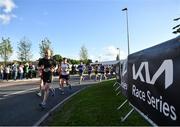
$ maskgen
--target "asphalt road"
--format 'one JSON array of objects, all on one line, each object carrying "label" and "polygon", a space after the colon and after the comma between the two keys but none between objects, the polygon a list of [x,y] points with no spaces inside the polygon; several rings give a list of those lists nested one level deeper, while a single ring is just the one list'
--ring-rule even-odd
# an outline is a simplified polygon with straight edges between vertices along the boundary
[{"label": "asphalt road", "polygon": [[47,107],[45,110],[41,110],[40,106],[39,108],[39,103],[41,102],[42,98],[36,95],[36,93],[39,87],[39,81],[37,80],[28,81],[20,82],[7,82],[12,84],[6,87],[0,87],[0,126],[32,126],[42,117],[50,110],[55,106],[66,98],[82,88],[86,87],[90,84],[96,83],[92,80],[88,80],[84,81],[80,86],[78,83],[78,77],[74,76],[75,77],[71,77],[71,80],[72,88],[70,91],[66,86],[65,89],[65,93],[63,96],[58,88],[58,84],[57,79],[54,81],[53,86],[55,89],[55,96],[51,96],[51,92],[48,100]]}]

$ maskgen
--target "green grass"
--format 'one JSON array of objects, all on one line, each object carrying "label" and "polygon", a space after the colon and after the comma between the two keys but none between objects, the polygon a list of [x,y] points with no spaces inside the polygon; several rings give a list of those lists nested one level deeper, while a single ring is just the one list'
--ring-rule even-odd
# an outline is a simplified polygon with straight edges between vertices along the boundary
[{"label": "green grass", "polygon": [[114,90],[113,85],[115,81],[109,81],[105,82],[99,83],[84,90],[73,97],[52,115],[51,119],[46,123],[50,126],[62,126],[60,125],[69,126],[75,126],[79,125],[84,126],[105,126],[103,125],[110,126],[130,125],[134,125],[138,126],[142,125],[145,126],[149,125],[138,113],[134,112],[131,114],[125,122],[121,122],[120,118],[126,115],[126,114],[130,109],[130,107],[127,103],[120,111],[116,110],[117,108],[125,99],[122,95],[116,96],[116,94]]}]

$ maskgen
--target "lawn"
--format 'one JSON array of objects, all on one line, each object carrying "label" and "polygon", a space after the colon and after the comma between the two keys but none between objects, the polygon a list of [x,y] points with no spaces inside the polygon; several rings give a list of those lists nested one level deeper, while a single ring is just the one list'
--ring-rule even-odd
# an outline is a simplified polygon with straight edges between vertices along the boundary
[{"label": "lawn", "polygon": [[129,126],[127,125],[136,126],[149,126],[149,125],[138,113],[134,111],[128,118],[125,122],[121,122],[121,117],[126,115],[126,113],[130,110],[130,106],[127,104],[120,110],[118,112],[117,107],[126,99],[121,95],[116,96],[116,92],[114,90],[113,85],[115,81],[116,80],[112,80],[110,81],[102,82],[94,85],[88,88],[87,88],[74,96],[67,102],[61,107],[46,121],[46,125],[53,126],[118,126],[122,125]]}]

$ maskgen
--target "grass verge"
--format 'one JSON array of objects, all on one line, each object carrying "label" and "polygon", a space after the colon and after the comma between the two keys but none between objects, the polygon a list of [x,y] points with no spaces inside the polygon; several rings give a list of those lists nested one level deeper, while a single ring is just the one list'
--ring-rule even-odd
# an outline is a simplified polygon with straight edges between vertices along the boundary
[{"label": "grass verge", "polygon": [[125,126],[129,125],[138,126],[149,126],[149,125],[138,113],[134,111],[128,118],[125,122],[121,122],[121,117],[126,115],[126,113],[130,110],[130,106],[128,104],[125,106],[119,111],[118,112],[117,108],[125,99],[122,95],[116,96],[116,94],[113,88],[114,80],[110,80],[112,81],[108,81],[100,83],[99,83],[84,90],[73,97],[54,113],[51,117],[46,124],[50,126],[103,126],[119,126],[123,125]]}]

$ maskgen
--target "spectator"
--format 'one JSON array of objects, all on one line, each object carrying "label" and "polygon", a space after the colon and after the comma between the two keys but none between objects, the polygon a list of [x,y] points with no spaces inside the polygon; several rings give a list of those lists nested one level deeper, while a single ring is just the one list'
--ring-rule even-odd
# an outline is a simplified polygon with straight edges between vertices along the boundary
[{"label": "spectator", "polygon": [[24,73],[23,69],[23,65],[21,64],[19,67],[20,80],[24,79],[23,78],[23,73]]},{"label": "spectator", "polygon": [[17,79],[18,69],[17,65],[18,67],[17,63],[14,63],[12,67],[13,72],[13,76],[14,78],[12,79],[16,80]]},{"label": "spectator", "polygon": [[27,62],[24,66],[24,76],[27,80],[29,76],[29,74],[28,76],[29,72],[29,64]]},{"label": "spectator", "polygon": [[10,72],[10,68],[8,64],[5,68],[5,73],[7,82],[9,80]]},{"label": "spectator", "polygon": [[4,78],[4,69],[3,65],[0,65],[0,79],[3,80]]}]

